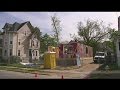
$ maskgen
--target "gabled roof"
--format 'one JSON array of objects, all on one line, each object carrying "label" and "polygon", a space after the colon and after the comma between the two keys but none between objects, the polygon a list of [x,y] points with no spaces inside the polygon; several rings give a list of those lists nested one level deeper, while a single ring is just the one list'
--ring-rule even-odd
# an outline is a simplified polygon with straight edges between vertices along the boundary
[{"label": "gabled roof", "polygon": [[34,30],[34,28],[29,21],[22,23],[18,23],[16,22],[13,24],[6,23],[2,29],[9,28],[9,31],[17,31],[23,26],[26,24],[28,25],[28,26],[31,30],[32,33]]},{"label": "gabled roof", "polygon": [[9,30],[10,31],[17,31],[20,26],[20,24],[16,22],[15,22]]},{"label": "gabled roof", "polygon": [[12,26],[12,24],[6,23],[2,29],[9,28],[13,27]]},{"label": "gabled roof", "polygon": [[29,21],[22,23],[18,23],[16,22],[12,24],[6,23],[3,28],[3,29],[8,28],[10,29],[7,31],[17,31],[23,26],[26,24],[27,24],[27,25],[30,29],[32,34],[31,35],[35,34],[34,35],[36,34],[38,39],[39,37],[40,31],[36,26],[35,28],[31,25],[30,21]]}]

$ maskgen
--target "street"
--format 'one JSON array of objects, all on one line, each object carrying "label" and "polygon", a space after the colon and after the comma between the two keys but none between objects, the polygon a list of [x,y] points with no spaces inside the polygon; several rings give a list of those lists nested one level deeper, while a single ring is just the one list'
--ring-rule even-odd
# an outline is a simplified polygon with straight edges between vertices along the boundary
[{"label": "street", "polygon": [[42,79],[47,78],[45,79],[49,78],[47,79],[51,78],[55,78],[55,77],[47,75],[38,75],[26,73],[16,72],[10,71],[0,70],[0,79],[38,79],[36,78]]}]

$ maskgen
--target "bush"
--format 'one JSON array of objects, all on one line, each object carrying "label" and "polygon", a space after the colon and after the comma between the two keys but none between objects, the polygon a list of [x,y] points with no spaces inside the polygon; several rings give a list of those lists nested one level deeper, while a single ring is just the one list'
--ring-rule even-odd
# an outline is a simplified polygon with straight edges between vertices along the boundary
[{"label": "bush", "polygon": [[22,61],[20,57],[16,56],[11,56],[8,60],[9,63],[11,64],[16,63],[20,63]]},{"label": "bush", "polygon": [[0,63],[7,63],[7,60],[3,59],[1,55],[0,57]]},{"label": "bush", "polygon": [[33,62],[35,64],[39,63],[39,60],[38,59],[34,59]]},{"label": "bush", "polygon": [[7,63],[0,63],[0,66],[7,66]]}]

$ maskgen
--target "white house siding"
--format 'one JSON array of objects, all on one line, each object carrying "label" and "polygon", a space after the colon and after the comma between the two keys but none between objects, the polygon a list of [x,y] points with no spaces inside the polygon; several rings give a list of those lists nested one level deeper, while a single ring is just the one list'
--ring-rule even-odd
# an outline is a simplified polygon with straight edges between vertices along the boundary
[{"label": "white house siding", "polygon": [[[6,59],[8,58],[8,50],[9,48],[8,47],[9,43],[8,45],[9,41],[9,33],[5,33],[3,36],[3,58]],[[7,50],[6,57],[4,54],[5,50]],[[6,41],[6,45],[5,43]]]},{"label": "white house siding", "polygon": [[[23,58],[26,59],[24,58],[28,59],[29,57],[29,41],[27,37],[31,34],[31,32],[28,26],[25,24],[23,27],[18,30],[18,40],[17,44],[18,44],[20,40],[20,45],[18,45],[17,52],[18,52],[19,49],[20,51],[20,56],[22,60]],[[25,34],[26,32],[26,36]],[[19,53],[17,53],[17,54],[18,54]]]},{"label": "white house siding", "polygon": [[[32,52],[32,59],[39,59],[39,53],[40,43],[38,39],[37,40],[37,36],[36,38],[32,38],[34,37],[34,33],[31,37],[30,34],[31,36],[31,31],[29,27],[28,27],[26,23],[25,25],[21,27],[18,31],[14,32],[10,31],[12,32],[8,32],[3,35],[3,52],[2,54],[3,58],[8,59],[10,55],[10,49],[12,49],[12,55],[14,56],[18,56],[18,50],[20,50],[20,57],[23,61],[24,62],[29,62],[30,59],[29,52],[30,47],[33,51],[34,49],[35,54],[34,52],[34,57]],[[31,47],[31,40],[35,41],[34,42],[34,46]],[[4,56],[4,51],[7,50],[7,54],[8,55]],[[10,41],[12,41],[12,45],[11,46]],[[37,57],[36,54],[36,50],[37,52]],[[37,43],[38,41],[38,45],[37,47]],[[4,43],[7,42],[7,44]],[[19,44],[20,41],[20,46]],[[26,36],[25,34],[26,32]]]},{"label": "white house siding", "polygon": [[17,39],[17,34],[15,33],[13,33],[13,56],[17,56],[17,44],[18,46]]},{"label": "white house siding", "polygon": [[[13,33],[9,33],[9,39],[8,43],[9,41],[8,46],[8,57],[10,57],[10,49],[12,49],[12,54],[13,52]],[[12,44],[10,44],[10,41],[12,41]]]}]

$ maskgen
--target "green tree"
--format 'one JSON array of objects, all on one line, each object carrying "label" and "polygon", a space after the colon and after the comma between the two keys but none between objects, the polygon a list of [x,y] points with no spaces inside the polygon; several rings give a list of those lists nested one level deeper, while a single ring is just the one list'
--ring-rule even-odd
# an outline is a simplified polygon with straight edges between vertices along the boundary
[{"label": "green tree", "polygon": [[93,55],[95,55],[96,51],[99,50],[99,43],[104,39],[106,35],[108,35],[109,32],[108,32],[110,28],[110,25],[107,26],[103,25],[103,21],[99,22],[96,20],[97,21],[93,21],[89,19],[86,21],[86,24],[84,26],[83,22],[79,22],[78,25],[78,31],[79,39],[80,37],[83,41],[83,43],[92,47],[93,47]]},{"label": "green tree", "polygon": [[116,29],[111,29],[109,33],[109,38],[111,42],[111,48],[113,51],[115,59],[116,59],[117,55],[116,57],[117,54],[116,53],[116,41],[119,37],[120,39],[120,32],[115,30]]},{"label": "green tree", "polygon": [[37,34],[37,38],[40,40],[42,34],[43,33],[39,31],[41,30],[37,27],[33,28],[35,29],[35,32],[33,32]]},{"label": "green tree", "polygon": [[60,33],[62,30],[61,26],[60,25],[60,21],[56,15],[55,13],[54,16],[51,17],[53,30],[55,39],[57,42],[57,47],[59,45],[60,37]]},{"label": "green tree", "polygon": [[[38,27],[35,27],[32,33],[36,34],[38,39],[40,42],[40,47],[41,45],[42,41],[41,43],[42,33]],[[40,53],[41,51],[41,46],[39,49]]]},{"label": "green tree", "polygon": [[51,36],[46,33],[47,34],[44,34],[41,38],[41,50],[39,50],[43,53],[48,50],[48,46],[56,46],[57,44],[57,43],[54,37]]}]

